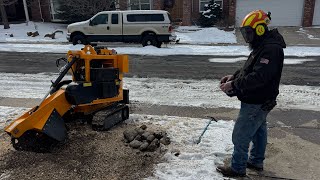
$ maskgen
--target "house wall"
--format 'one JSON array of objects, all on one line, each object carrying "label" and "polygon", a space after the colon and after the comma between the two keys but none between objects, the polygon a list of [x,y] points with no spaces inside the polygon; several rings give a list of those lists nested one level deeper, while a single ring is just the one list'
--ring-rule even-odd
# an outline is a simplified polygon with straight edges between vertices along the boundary
[{"label": "house wall", "polygon": [[[50,6],[50,0],[32,0],[31,3],[31,11],[32,21],[42,21],[49,22],[51,21]],[[40,1],[40,6],[39,4]]]},{"label": "house wall", "polygon": [[[199,0],[175,0],[174,8],[166,9],[164,7],[164,0],[153,0],[152,5],[152,9],[166,10],[169,11],[174,21],[181,21],[183,25],[196,25],[198,20],[200,16],[199,9]],[[40,7],[38,0],[31,0],[31,16],[33,21],[51,21],[50,8],[50,0],[40,0]],[[237,0],[223,0],[223,6],[224,26],[231,26],[235,25],[236,11],[236,6]],[[304,7],[302,23],[303,26],[312,26],[313,19],[315,8],[315,0],[305,0]],[[128,0],[118,0],[119,4],[120,10],[128,10]],[[42,17],[41,19],[40,8],[41,6]]]},{"label": "house wall", "polygon": [[164,9],[163,8],[163,0],[154,0],[153,3],[153,9],[158,10]]},{"label": "house wall", "polygon": [[119,0],[119,6],[120,10],[127,10],[128,8],[128,0]]},{"label": "house wall", "polygon": [[193,4],[192,5],[193,7],[192,12],[192,16],[191,20],[193,25],[199,24],[198,23],[198,19],[200,18],[199,5],[199,0],[193,0]]},{"label": "house wall", "polygon": [[304,10],[303,21],[302,25],[305,27],[312,26],[314,13],[315,4],[315,0],[305,0]]}]

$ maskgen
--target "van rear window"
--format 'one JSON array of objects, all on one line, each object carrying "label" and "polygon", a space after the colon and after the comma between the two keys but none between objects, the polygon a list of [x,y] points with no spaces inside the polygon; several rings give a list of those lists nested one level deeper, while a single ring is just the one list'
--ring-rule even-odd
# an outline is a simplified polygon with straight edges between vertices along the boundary
[{"label": "van rear window", "polygon": [[163,14],[128,14],[127,17],[128,22],[140,22],[157,21],[164,21],[164,17]]}]

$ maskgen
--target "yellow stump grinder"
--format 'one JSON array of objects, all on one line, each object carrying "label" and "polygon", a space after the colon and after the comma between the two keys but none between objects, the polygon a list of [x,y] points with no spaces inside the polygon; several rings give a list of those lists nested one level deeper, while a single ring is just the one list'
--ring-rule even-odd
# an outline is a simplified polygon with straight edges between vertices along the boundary
[{"label": "yellow stump grinder", "polygon": [[[40,152],[49,152],[56,144],[65,140],[67,136],[67,129],[65,123],[70,120],[85,120],[90,124],[94,130],[108,130],[116,124],[129,118],[129,109],[127,105],[129,102],[129,90],[124,90],[122,81],[124,73],[128,72],[128,55],[117,55],[115,51],[102,47],[92,47],[88,45],[78,51],[69,51],[66,58],[61,58],[57,60],[57,65],[63,59],[66,63],[60,70],[59,76],[53,81],[50,89],[39,105],[33,108],[12,122],[5,130],[12,138],[12,145],[16,150],[20,150]],[[65,80],[63,79],[68,72],[72,72],[72,80]]]}]

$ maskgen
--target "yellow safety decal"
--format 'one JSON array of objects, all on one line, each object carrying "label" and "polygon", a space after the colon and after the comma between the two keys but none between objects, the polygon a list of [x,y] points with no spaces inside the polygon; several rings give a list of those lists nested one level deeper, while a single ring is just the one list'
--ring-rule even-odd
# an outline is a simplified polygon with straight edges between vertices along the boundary
[{"label": "yellow safety decal", "polygon": [[262,14],[261,11],[258,11],[259,16],[258,19],[261,19],[262,18]]},{"label": "yellow safety decal", "polygon": [[257,21],[252,27],[253,28],[257,28],[255,27],[259,24],[262,24],[266,22],[263,20],[259,20],[261,21]]},{"label": "yellow safety decal", "polygon": [[258,36],[262,36],[265,32],[265,29],[263,25],[258,25],[256,29],[256,33]]},{"label": "yellow safety decal", "polygon": [[83,87],[88,87],[92,86],[92,83],[83,83]]},{"label": "yellow safety decal", "polygon": [[244,20],[243,24],[242,22],[242,27],[249,26],[256,16],[254,13],[253,15],[252,15],[248,18],[244,18],[247,20]]}]

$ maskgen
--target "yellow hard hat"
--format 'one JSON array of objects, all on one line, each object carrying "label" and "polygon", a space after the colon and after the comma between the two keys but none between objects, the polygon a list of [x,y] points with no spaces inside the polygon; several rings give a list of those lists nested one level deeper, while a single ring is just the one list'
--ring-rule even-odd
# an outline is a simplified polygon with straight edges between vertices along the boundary
[{"label": "yellow hard hat", "polygon": [[259,24],[263,24],[267,25],[270,24],[271,18],[270,16],[271,14],[269,11],[268,14],[261,10],[255,10],[246,15],[242,22],[241,27],[249,26],[253,28],[254,30]]},{"label": "yellow hard hat", "polygon": [[267,29],[267,25],[270,24],[271,19],[270,15],[272,14],[270,12],[266,13],[264,11],[260,10],[256,10],[251,12],[244,18],[240,27],[240,30],[246,42],[248,43],[252,42],[254,38],[254,34],[260,36],[264,35]]}]

